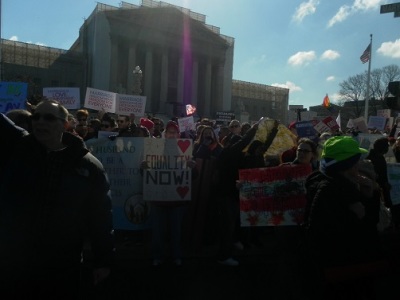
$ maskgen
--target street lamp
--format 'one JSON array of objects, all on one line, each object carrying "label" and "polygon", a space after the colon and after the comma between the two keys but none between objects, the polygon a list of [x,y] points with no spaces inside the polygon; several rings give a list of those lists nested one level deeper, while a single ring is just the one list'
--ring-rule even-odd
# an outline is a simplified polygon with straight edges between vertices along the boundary
[{"label": "street lamp", "polygon": [[139,66],[136,66],[134,70],[133,71],[133,78],[134,82],[133,87],[133,94],[136,95],[140,95],[142,91],[141,88],[141,81],[143,74],[142,76],[142,71]]}]

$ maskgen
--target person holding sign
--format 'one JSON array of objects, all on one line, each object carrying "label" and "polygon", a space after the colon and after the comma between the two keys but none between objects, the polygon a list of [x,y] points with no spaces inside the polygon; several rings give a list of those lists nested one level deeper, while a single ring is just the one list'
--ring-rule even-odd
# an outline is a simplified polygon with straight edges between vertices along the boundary
[{"label": "person holding sign", "polygon": [[[153,266],[158,266],[162,264],[167,257],[165,241],[166,239],[166,229],[169,228],[170,232],[169,236],[173,262],[177,266],[181,266],[182,262],[183,254],[181,242],[182,236],[182,222],[188,201],[178,200],[180,199],[164,201],[161,200],[151,201],[152,229],[152,234],[151,245],[153,260]],[[180,135],[178,123],[170,120],[166,125],[164,133],[165,139],[179,139]],[[196,175],[195,170],[196,163],[191,160],[186,162],[188,167],[192,169],[192,180]],[[147,161],[142,161],[140,168],[142,170],[151,169]]]}]

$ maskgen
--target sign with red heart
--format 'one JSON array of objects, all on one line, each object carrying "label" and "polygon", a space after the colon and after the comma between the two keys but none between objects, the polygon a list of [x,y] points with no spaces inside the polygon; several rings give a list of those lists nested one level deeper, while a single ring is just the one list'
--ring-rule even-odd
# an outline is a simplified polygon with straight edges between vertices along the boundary
[{"label": "sign with red heart", "polygon": [[180,186],[176,188],[177,193],[179,194],[182,199],[184,199],[186,195],[189,191],[190,190],[188,186],[183,186],[185,187]]},{"label": "sign with red heart", "polygon": [[178,140],[177,145],[178,143],[178,146],[182,152],[183,153],[185,153],[188,148],[189,148],[191,144],[189,140]]}]

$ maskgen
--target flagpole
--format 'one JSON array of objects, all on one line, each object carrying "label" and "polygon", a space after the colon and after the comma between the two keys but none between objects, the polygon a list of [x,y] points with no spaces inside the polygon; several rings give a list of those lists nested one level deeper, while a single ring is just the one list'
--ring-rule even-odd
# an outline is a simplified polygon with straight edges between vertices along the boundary
[{"label": "flagpole", "polygon": [[365,109],[364,118],[366,123],[368,123],[368,113],[370,94],[370,72],[371,68],[372,52],[372,34],[370,34],[370,54],[368,67],[367,82],[367,88],[365,100]]}]

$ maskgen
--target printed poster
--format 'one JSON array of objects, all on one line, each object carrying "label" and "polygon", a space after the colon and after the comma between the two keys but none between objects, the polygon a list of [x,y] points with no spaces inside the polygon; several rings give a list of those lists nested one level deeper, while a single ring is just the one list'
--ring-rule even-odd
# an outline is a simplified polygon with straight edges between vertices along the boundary
[{"label": "printed poster", "polygon": [[16,109],[26,109],[27,93],[28,84],[23,82],[0,82],[0,112],[4,114],[11,110]]},{"label": "printed poster", "polygon": [[65,108],[70,109],[80,109],[80,91],[79,87],[45,87],[47,88],[43,88],[43,96],[47,98],[49,100],[53,100],[57,101],[65,107]]},{"label": "printed poster", "polygon": [[111,190],[113,220],[115,229],[130,230],[138,230],[145,229],[150,227],[150,207],[149,203],[143,200],[142,185],[143,180],[140,170],[140,164],[143,159],[143,140],[146,138],[133,137],[135,138],[124,137],[122,138],[117,138],[113,141],[106,139],[91,139],[85,142],[90,151],[103,165],[107,173],[110,182]]},{"label": "printed poster", "polygon": [[186,201],[191,200],[191,170],[187,165],[187,161],[190,161],[192,156],[192,139],[156,139],[148,138],[144,140],[144,161],[146,161],[149,168],[143,171],[143,198],[147,201]]},{"label": "printed poster", "polygon": [[303,224],[304,218],[304,211],[306,203],[306,199],[305,180],[312,170],[310,165],[288,165],[290,164],[276,167],[239,170],[239,179],[241,183],[240,194],[240,215],[242,227],[257,226],[270,226],[293,225]]}]

